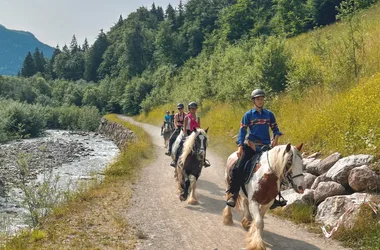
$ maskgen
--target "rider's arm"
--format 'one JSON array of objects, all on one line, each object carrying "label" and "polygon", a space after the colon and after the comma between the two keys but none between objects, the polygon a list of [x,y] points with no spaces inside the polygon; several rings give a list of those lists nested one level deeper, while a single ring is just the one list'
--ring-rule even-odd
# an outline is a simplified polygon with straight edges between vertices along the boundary
[{"label": "rider's arm", "polygon": [[174,117],[174,124],[176,130],[178,127],[178,115],[179,117],[178,112]]},{"label": "rider's arm", "polygon": [[185,135],[187,134],[186,127],[187,129],[188,117],[185,117],[184,120],[183,124],[183,128],[182,128]]},{"label": "rider's arm", "polygon": [[238,137],[237,142],[236,142],[239,147],[244,145],[245,138],[247,133],[247,129],[250,123],[249,111],[243,117],[241,123]]},{"label": "rider's arm", "polygon": [[271,111],[270,114],[270,126],[273,133],[273,136],[272,147],[278,145],[278,139],[282,134],[279,129],[277,124],[276,121],[274,114]]}]

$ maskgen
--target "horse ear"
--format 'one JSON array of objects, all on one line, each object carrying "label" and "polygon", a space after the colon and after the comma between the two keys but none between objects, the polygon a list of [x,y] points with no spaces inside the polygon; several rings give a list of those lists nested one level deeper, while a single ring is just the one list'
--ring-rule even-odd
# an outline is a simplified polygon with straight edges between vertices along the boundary
[{"label": "horse ear", "polygon": [[209,127],[205,130],[205,131],[207,135],[209,128]]},{"label": "horse ear", "polygon": [[298,151],[301,151],[303,146],[303,143],[302,143],[296,147]]},{"label": "horse ear", "polygon": [[291,145],[289,142],[286,147],[286,152],[289,152],[291,149]]}]

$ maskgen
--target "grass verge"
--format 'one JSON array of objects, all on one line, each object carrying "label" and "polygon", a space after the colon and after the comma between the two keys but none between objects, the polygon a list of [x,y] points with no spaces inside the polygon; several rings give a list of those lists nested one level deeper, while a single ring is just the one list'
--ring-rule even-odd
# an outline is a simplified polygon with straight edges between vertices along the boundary
[{"label": "grass verge", "polygon": [[137,136],[138,140],[132,142],[128,142],[116,160],[105,170],[105,180],[101,183],[95,183],[88,188],[73,194],[69,201],[56,207],[52,214],[43,219],[39,227],[33,230],[28,231],[24,231],[17,236],[6,240],[5,245],[0,248],[6,250],[43,249],[133,249],[137,238],[135,230],[129,225],[126,219],[126,208],[132,193],[132,184],[136,179],[141,168],[153,153],[148,150],[152,148],[150,138],[142,128],[133,125],[120,119],[115,115],[108,115],[104,117],[113,122],[117,122],[134,131]]}]

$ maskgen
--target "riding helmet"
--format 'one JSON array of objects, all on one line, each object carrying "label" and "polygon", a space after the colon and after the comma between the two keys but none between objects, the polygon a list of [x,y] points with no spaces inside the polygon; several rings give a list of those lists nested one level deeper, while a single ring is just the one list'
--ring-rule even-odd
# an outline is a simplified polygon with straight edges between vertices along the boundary
[{"label": "riding helmet", "polygon": [[183,109],[184,108],[184,104],[180,103],[177,105],[178,110],[179,109]]},{"label": "riding helmet", "polygon": [[251,99],[253,99],[259,97],[265,97],[265,92],[263,90],[259,89],[256,89],[252,91],[251,95]]},{"label": "riding helmet", "polygon": [[192,102],[188,104],[188,108],[190,109],[193,108],[197,108],[198,106],[196,102]]}]

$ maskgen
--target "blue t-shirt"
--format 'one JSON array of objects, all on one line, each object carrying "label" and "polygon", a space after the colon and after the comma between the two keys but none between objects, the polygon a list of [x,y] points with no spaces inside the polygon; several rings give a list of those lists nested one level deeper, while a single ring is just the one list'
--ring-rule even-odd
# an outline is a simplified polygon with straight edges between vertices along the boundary
[{"label": "blue t-shirt", "polygon": [[171,116],[169,115],[165,115],[164,118],[167,123],[169,123],[171,119]]},{"label": "blue t-shirt", "polygon": [[277,135],[282,135],[282,133],[280,132],[273,113],[269,110],[263,109],[261,113],[256,110],[257,109],[253,109],[245,113],[242,120],[238,138],[237,143],[239,145],[244,145],[244,141],[247,133],[247,126],[251,130],[247,139],[253,142],[259,144],[269,145],[271,142],[269,128],[273,131],[274,136]]}]

